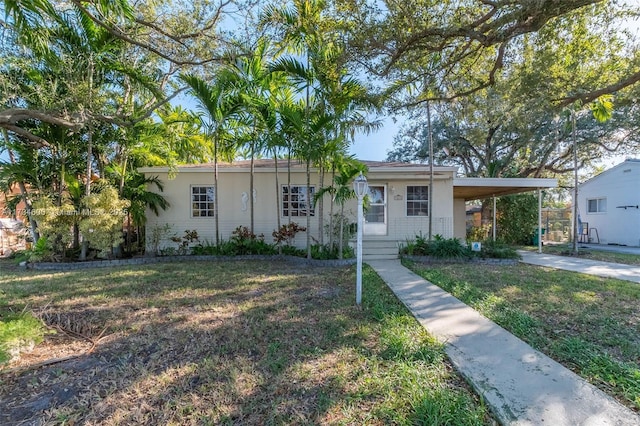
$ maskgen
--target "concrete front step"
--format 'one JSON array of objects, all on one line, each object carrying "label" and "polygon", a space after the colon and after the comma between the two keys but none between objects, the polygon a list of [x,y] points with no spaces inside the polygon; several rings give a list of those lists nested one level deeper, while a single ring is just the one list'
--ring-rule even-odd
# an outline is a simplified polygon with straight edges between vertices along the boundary
[{"label": "concrete front step", "polygon": [[398,259],[398,254],[368,254],[368,255],[363,253],[363,261],[384,260],[389,260]]},{"label": "concrete front step", "polygon": [[398,259],[398,246],[396,240],[363,240],[363,259],[368,260],[379,260]]}]

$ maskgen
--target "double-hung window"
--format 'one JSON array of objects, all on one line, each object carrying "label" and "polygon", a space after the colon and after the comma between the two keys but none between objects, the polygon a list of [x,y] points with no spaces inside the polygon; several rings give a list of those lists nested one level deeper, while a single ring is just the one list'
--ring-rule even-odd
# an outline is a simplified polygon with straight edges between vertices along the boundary
[{"label": "double-hung window", "polygon": [[595,198],[593,199],[588,199],[587,202],[587,212],[590,213],[603,213],[607,211],[607,205],[606,198]]},{"label": "double-hung window", "polygon": [[428,186],[407,186],[406,199],[406,216],[428,216],[428,205],[429,201],[428,196]]},{"label": "double-hung window", "polygon": [[282,216],[286,217],[301,216],[307,216],[307,209],[309,206],[309,213],[311,217],[315,215],[313,204],[313,197],[315,193],[315,186],[310,186],[310,197],[307,193],[307,185],[282,185]]},{"label": "double-hung window", "polygon": [[214,186],[191,186],[191,205],[192,217],[210,217],[214,216],[215,200],[215,190]]}]

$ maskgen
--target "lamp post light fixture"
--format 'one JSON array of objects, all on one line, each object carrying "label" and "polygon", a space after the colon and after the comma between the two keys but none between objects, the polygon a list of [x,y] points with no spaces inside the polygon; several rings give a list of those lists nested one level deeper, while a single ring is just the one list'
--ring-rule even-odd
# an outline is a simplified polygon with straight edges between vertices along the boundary
[{"label": "lamp post light fixture", "polygon": [[360,306],[362,297],[362,247],[363,225],[363,199],[368,190],[368,185],[367,180],[364,175],[361,173],[354,181],[353,185],[355,193],[357,197],[357,245],[356,252],[357,260],[356,283],[356,304]]}]

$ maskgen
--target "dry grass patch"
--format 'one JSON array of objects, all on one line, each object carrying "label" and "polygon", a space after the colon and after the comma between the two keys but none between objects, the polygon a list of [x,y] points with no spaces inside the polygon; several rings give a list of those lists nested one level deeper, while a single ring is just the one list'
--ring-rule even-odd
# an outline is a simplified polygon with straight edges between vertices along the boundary
[{"label": "dry grass patch", "polygon": [[[299,267],[290,263],[248,262],[164,264],[106,270],[48,273],[12,270],[0,277],[0,314],[28,306],[36,312],[43,309],[85,329],[98,340],[93,351],[85,355],[86,342],[61,330],[0,373],[0,423],[51,424],[241,424],[245,425],[310,424],[493,424],[487,410],[454,372],[444,355],[443,348],[423,330],[371,269],[365,269],[363,308],[354,307],[354,268]],[[52,357],[73,352],[82,356],[35,369],[37,363]]]}]

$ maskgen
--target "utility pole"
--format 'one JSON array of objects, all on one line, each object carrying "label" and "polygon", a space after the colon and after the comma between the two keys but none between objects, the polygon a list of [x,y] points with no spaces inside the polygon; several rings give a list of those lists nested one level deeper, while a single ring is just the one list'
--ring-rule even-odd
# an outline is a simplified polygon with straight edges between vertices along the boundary
[{"label": "utility pole", "polygon": [[573,252],[576,256],[578,253],[578,168],[577,151],[576,128],[576,122],[575,111],[573,108],[571,112],[572,122],[573,162],[574,164],[574,183],[573,206]]},{"label": "utility pole", "polygon": [[428,238],[430,242],[433,237],[432,231],[433,221],[433,186],[434,182],[433,157],[433,143],[431,122],[430,107],[430,103],[428,99],[426,102],[428,129],[429,159],[429,179],[428,202]]}]

